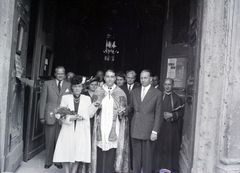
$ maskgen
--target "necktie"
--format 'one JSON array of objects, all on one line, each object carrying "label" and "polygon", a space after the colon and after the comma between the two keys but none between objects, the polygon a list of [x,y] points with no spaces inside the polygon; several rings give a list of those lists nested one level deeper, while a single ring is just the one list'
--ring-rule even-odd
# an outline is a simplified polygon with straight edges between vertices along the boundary
[{"label": "necktie", "polygon": [[131,85],[130,84],[128,89],[130,94],[131,90]]},{"label": "necktie", "polygon": [[145,87],[143,87],[141,95],[141,100],[142,102],[145,96],[145,89],[146,91]]},{"label": "necktie", "polygon": [[60,94],[61,88],[61,81],[58,82],[58,88]]}]

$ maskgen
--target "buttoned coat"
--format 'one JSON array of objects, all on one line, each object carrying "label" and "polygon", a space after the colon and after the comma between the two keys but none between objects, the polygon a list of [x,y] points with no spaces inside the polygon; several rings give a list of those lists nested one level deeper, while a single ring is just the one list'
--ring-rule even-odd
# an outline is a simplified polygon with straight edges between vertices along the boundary
[{"label": "buttoned coat", "polygon": [[56,122],[56,118],[50,114],[53,112],[54,112],[55,108],[59,107],[61,100],[62,95],[68,94],[71,93],[70,84],[70,83],[64,80],[63,81],[62,85],[61,92],[59,93],[57,85],[56,79],[52,79],[54,80],[45,81],[43,87],[41,91],[40,102],[40,111],[39,118],[41,119],[45,119],[46,123],[47,124],[51,125],[55,123]]},{"label": "buttoned coat", "polygon": [[141,87],[135,89],[131,92],[129,108],[130,106],[130,112],[132,108],[134,112],[133,118],[131,124],[131,137],[136,139],[145,140],[150,140],[150,138],[152,131],[159,132],[161,124],[162,124],[162,116],[161,118],[162,112],[162,92],[155,88],[151,86],[145,96],[142,102],[141,99]]}]

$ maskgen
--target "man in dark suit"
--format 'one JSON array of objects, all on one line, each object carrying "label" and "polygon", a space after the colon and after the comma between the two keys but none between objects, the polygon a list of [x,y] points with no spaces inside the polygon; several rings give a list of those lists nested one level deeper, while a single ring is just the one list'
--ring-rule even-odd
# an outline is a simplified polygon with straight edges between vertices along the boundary
[{"label": "man in dark suit", "polygon": [[129,112],[134,109],[134,113],[131,126],[131,133],[133,153],[133,173],[140,173],[142,168],[144,173],[150,173],[152,170],[152,163],[154,147],[154,142],[157,138],[157,135],[159,132],[162,120],[161,116],[162,102],[162,92],[155,88],[151,86],[152,77],[151,76],[151,72],[148,70],[143,70],[140,75],[141,87],[135,89],[131,92],[130,101],[129,107],[127,111]]},{"label": "man in dark suit", "polygon": [[[129,105],[130,99],[130,95],[131,91],[135,89],[136,88],[140,87],[139,83],[135,83],[136,77],[136,72],[134,70],[130,70],[126,72],[126,82],[127,80],[126,84],[125,84],[119,87],[125,92],[125,93],[127,97],[127,102]],[[133,115],[133,113],[129,113],[128,117],[129,119],[129,129],[131,129],[131,123]],[[130,141],[130,153],[131,167],[132,169],[132,149],[131,140]],[[131,137],[131,131],[129,131],[129,135],[131,139]]]},{"label": "man in dark suit", "polygon": [[[60,130],[60,126],[58,121],[56,121],[56,118],[51,114],[54,112],[55,108],[59,107],[62,95],[65,94],[70,93],[70,83],[68,83],[65,79],[65,71],[64,67],[60,66],[58,66],[55,70],[55,75],[56,79],[45,81],[43,87],[41,91],[40,102],[40,113],[39,117],[42,124],[44,124],[45,128],[46,153],[45,168],[47,169],[51,167],[52,163],[54,150],[56,141]],[[62,166],[59,162],[59,164],[55,164],[59,169],[63,167]]]},{"label": "man in dark suit", "polygon": [[126,81],[127,81],[125,85],[124,83],[124,85],[120,87],[125,93],[127,97],[128,103],[129,103],[130,98],[130,94],[133,89],[140,87],[141,86],[137,83],[135,83],[136,77],[136,72],[134,70],[130,70],[126,72]]}]

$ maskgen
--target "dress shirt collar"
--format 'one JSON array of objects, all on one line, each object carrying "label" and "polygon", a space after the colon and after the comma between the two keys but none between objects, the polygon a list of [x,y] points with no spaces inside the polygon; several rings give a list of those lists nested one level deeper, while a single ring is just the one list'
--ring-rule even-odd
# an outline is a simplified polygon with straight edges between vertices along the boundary
[{"label": "dress shirt collar", "polygon": [[[64,80],[61,80],[60,86],[62,87],[63,83]],[[58,87],[59,80],[56,79],[56,83]]]},{"label": "dress shirt collar", "polygon": [[172,91],[168,92],[164,91],[165,94],[168,95],[172,94]]},{"label": "dress shirt collar", "polygon": [[130,85],[131,89],[131,91],[134,85],[134,83],[132,84],[127,84],[127,88],[129,88]]},{"label": "dress shirt collar", "polygon": [[143,90],[143,88],[145,88],[145,93],[147,93],[151,86],[150,83],[149,85],[145,87],[143,87],[142,85],[141,90]]}]

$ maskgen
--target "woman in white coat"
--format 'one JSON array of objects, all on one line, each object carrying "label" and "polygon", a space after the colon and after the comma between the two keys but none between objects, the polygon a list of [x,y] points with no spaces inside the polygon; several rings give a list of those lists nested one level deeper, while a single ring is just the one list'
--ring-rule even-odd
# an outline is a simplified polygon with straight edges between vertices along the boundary
[{"label": "woman in white coat", "polygon": [[71,110],[75,112],[83,118],[77,117],[73,115],[67,115],[66,119],[61,120],[63,124],[56,144],[54,155],[53,162],[62,162],[64,166],[65,173],[71,173],[69,172],[76,173],[79,162],[90,163],[91,159],[91,146],[90,127],[90,123],[89,119],[94,115],[95,111],[95,106],[91,102],[91,97],[81,94],[83,87],[82,76],[74,76],[71,81],[71,87],[74,94],[63,95],[60,106],[63,107],[67,107]]}]

